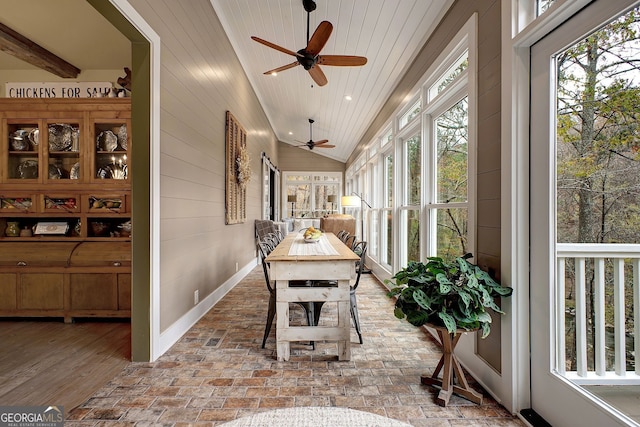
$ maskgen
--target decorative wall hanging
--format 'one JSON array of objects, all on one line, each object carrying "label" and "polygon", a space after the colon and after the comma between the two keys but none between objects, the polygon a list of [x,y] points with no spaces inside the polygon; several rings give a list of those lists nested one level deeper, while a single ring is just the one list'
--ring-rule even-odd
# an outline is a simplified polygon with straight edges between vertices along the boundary
[{"label": "decorative wall hanging", "polygon": [[246,132],[231,113],[227,110],[226,114],[225,139],[226,150],[225,197],[225,216],[226,224],[231,224],[244,223],[246,220],[246,186],[248,183],[251,175],[250,166],[250,160],[246,144]]}]

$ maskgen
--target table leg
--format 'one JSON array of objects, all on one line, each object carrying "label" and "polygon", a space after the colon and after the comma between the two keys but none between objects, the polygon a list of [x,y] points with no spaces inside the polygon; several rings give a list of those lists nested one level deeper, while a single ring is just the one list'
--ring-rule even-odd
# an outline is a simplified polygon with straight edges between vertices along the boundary
[{"label": "table leg", "polygon": [[[421,384],[441,386],[436,402],[441,406],[447,405],[453,392],[477,404],[481,404],[483,399],[481,394],[470,388],[467,382],[462,369],[454,353],[455,348],[462,334],[460,331],[455,334],[449,334],[446,330],[436,329],[442,346],[443,354],[434,372],[431,376],[421,376]],[[437,377],[442,369],[443,374],[441,379]],[[459,385],[455,385],[455,378],[457,378]]]},{"label": "table leg", "polygon": [[[276,341],[277,361],[288,361],[290,358],[290,341],[281,340],[278,331],[283,331],[289,328],[290,325],[289,320],[289,302],[276,302]],[[276,281],[276,292],[280,289],[288,287],[288,281]]]},{"label": "table leg", "polygon": [[338,307],[338,327],[342,329],[340,340],[338,340],[338,360],[350,360],[350,330],[351,326],[350,307],[350,301],[349,288],[350,284],[349,280],[338,280],[338,287],[342,292],[346,294],[347,297],[337,303]]}]

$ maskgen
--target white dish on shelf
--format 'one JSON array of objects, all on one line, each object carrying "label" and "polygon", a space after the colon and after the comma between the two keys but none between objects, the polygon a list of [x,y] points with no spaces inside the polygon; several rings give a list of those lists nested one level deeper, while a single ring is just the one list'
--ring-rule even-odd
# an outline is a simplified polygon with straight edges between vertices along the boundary
[{"label": "white dish on shelf", "polygon": [[72,167],[70,171],[70,179],[79,179],[80,171],[80,163],[78,162],[76,162]]},{"label": "white dish on shelf", "polygon": [[34,179],[38,177],[38,162],[35,160],[25,160],[18,165],[18,174],[21,179]]},{"label": "white dish on shelf", "polygon": [[73,127],[67,124],[51,124],[48,126],[49,138],[49,151],[69,151],[73,144],[73,137],[74,131]]},{"label": "white dish on shelf", "polygon": [[118,138],[111,130],[101,131],[97,138],[97,149],[101,151],[115,151],[118,145]]},{"label": "white dish on shelf", "polygon": [[126,151],[128,146],[127,137],[127,128],[126,123],[119,128],[117,137],[118,143],[121,148]]},{"label": "white dish on shelf", "polygon": [[61,179],[62,175],[61,171],[57,166],[53,164],[49,164],[48,169],[48,178],[51,179]]},{"label": "white dish on shelf", "polygon": [[29,132],[28,137],[29,141],[35,146],[38,146],[39,142],[39,130],[38,128],[34,128]]}]

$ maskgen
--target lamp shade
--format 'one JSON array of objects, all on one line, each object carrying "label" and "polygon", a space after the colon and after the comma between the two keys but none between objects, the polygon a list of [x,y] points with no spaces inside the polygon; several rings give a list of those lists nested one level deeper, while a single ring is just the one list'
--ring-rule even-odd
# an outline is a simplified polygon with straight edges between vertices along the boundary
[{"label": "lamp shade", "polygon": [[342,196],[341,201],[342,208],[343,207],[359,207],[361,203],[360,202],[360,198],[357,196]]},{"label": "lamp shade", "polygon": [[288,195],[287,198],[287,202],[291,203],[295,203],[296,201],[296,196],[294,195]]},{"label": "lamp shade", "polygon": [[335,195],[328,195],[327,197],[327,201],[331,203],[335,203],[337,200],[337,196]]}]

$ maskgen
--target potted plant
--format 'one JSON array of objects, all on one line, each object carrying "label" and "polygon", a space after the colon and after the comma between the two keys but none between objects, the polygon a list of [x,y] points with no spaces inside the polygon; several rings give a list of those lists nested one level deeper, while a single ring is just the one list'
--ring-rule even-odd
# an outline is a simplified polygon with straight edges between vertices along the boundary
[{"label": "potted plant", "polygon": [[429,257],[427,263],[411,261],[407,267],[397,272],[392,278],[396,283],[386,279],[385,283],[392,285],[388,295],[392,297],[397,296],[394,313],[397,318],[405,319],[414,326],[421,326],[428,323],[445,327],[450,334],[454,334],[458,329],[469,330],[481,330],[481,337],[484,338],[489,335],[492,318],[486,309],[490,308],[499,314],[505,314],[495,302],[493,298],[511,296],[513,288],[500,285],[490,277],[488,273],[468,261],[472,255],[468,253],[452,262],[448,262],[438,257]]}]

